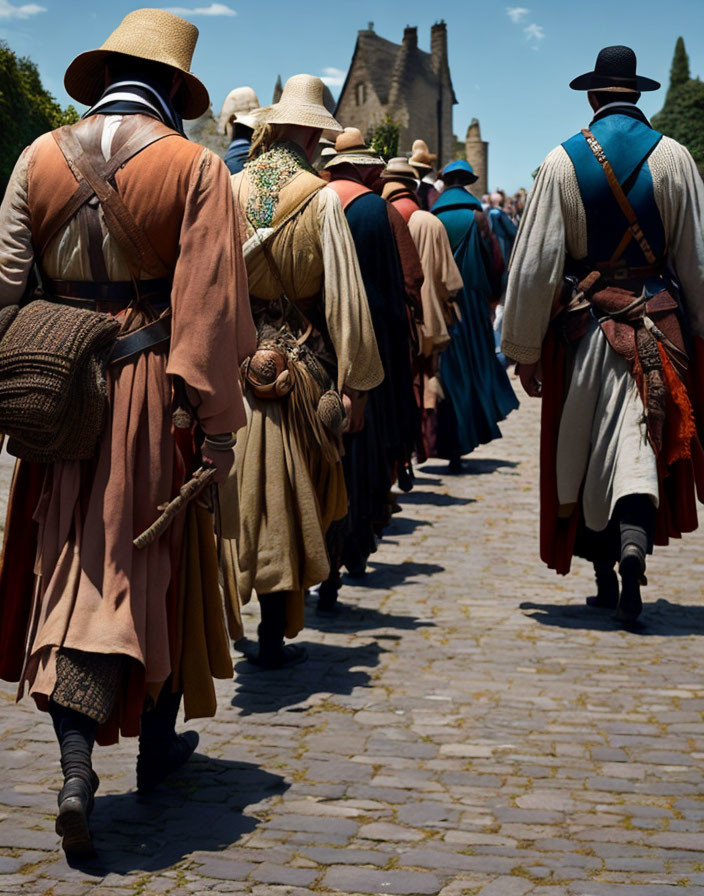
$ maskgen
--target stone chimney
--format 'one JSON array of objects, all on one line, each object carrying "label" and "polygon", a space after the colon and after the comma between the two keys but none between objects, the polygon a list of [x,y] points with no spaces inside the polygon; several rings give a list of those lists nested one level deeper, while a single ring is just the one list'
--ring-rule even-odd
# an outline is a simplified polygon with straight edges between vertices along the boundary
[{"label": "stone chimney", "polygon": [[479,121],[474,117],[469,126],[466,138],[466,158],[479,179],[468,189],[479,198],[488,192],[488,143],[482,140]]},{"label": "stone chimney", "polygon": [[406,26],[404,30],[402,46],[408,50],[416,49],[418,45],[418,38],[417,27]]},{"label": "stone chimney", "polygon": [[447,36],[447,29],[446,24],[443,20],[433,25],[431,29],[431,51],[432,63],[434,71],[439,74],[445,70],[449,70]]}]

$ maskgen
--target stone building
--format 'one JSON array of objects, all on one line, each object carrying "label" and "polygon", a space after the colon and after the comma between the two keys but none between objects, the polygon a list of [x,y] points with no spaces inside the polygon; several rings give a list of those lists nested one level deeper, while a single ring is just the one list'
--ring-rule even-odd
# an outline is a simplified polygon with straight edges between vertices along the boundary
[{"label": "stone building", "polygon": [[471,192],[480,198],[488,192],[488,142],[482,140],[479,121],[475,118],[471,122],[467,132],[465,144],[466,159],[472,167],[478,179],[470,188]]},{"label": "stone building", "polygon": [[409,153],[414,139],[421,138],[426,141],[431,151],[437,153],[440,165],[452,161],[454,153],[453,122],[453,106],[456,102],[449,69],[446,23],[440,22],[431,27],[431,52],[419,50],[417,27],[405,27],[402,44],[398,45],[375,34],[372,22],[367,29],[359,32],[352,61],[337,104],[335,115],[344,126],[357,127],[366,135],[383,121],[388,112],[400,127],[399,154]]}]

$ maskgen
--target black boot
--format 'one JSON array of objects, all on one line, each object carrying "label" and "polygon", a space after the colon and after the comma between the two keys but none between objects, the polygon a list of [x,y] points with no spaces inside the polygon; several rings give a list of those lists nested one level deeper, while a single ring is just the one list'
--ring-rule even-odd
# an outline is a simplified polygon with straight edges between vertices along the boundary
[{"label": "black boot", "polygon": [[342,584],[341,576],[333,572],[328,579],[320,585],[318,595],[317,612],[323,614],[335,614],[339,609],[338,598],[339,594],[339,590]]},{"label": "black boot", "polygon": [[645,583],[645,575],[646,566],[645,553],[639,545],[629,544],[623,548],[619,569],[622,581],[621,588],[621,594],[617,609],[617,619],[626,625],[633,625],[641,614],[643,607],[640,589],[641,584]]},{"label": "black boot", "polygon": [[199,736],[195,730],[176,735],[175,726],[182,695],[180,691],[172,693],[170,679],[165,683],[154,708],[143,711],[140,722],[139,753],[137,763],[137,788],[140,793],[146,793],[152,791],[170,775],[188,761],[198,746]]},{"label": "black boot", "polygon": [[586,602],[588,606],[596,609],[608,609],[612,610],[617,608],[619,599],[619,584],[613,563],[603,562],[595,562],[594,567],[595,577],[597,588],[597,594],[594,596],[587,597]]},{"label": "black boot", "polygon": [[308,656],[307,650],[303,647],[284,644],[285,619],[285,592],[258,595],[261,611],[261,620],[258,630],[259,649],[257,654],[248,656],[249,661],[256,665],[268,670],[273,670],[295,666],[307,660]]},{"label": "black boot", "polygon": [[63,786],[58,797],[58,812],[55,827],[56,832],[62,839],[62,847],[68,857],[92,856],[93,849],[89,820],[94,805],[94,795],[100,782],[92,768],[91,757],[97,726],[96,722],[83,714],[52,702],[48,705],[61,751],[61,766],[64,778]]}]

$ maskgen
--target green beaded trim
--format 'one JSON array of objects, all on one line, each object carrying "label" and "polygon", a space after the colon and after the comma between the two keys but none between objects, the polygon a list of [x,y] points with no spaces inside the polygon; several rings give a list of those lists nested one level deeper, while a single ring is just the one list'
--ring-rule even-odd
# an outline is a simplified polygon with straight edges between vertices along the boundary
[{"label": "green beaded trim", "polygon": [[271,227],[276,213],[281,189],[297,174],[302,170],[314,173],[313,169],[295,145],[290,143],[277,143],[259,157],[245,164],[249,183],[249,193],[246,212],[249,222],[257,228]]}]

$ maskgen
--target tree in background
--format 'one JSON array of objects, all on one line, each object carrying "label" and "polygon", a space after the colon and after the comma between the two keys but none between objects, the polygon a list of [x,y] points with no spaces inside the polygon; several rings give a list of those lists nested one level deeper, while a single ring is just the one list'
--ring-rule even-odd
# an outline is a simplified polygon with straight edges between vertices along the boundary
[{"label": "tree in background", "polygon": [[698,78],[693,79],[690,75],[690,65],[683,38],[679,37],[676,44],[670,75],[670,84],[663,109],[653,117],[652,122],[656,129],[686,146],[692,155],[699,169],[700,173],[704,175],[704,83]]},{"label": "tree in background", "polygon": [[78,120],[78,114],[73,106],[63,109],[43,87],[36,65],[28,58],[19,58],[4,41],[0,41],[0,197],[4,192],[14,165],[22,150],[43,133]]},{"label": "tree in background", "polygon": [[398,125],[393,119],[389,113],[387,113],[382,123],[375,128],[367,138],[367,142],[370,147],[387,162],[392,158],[397,157],[400,130]]}]

